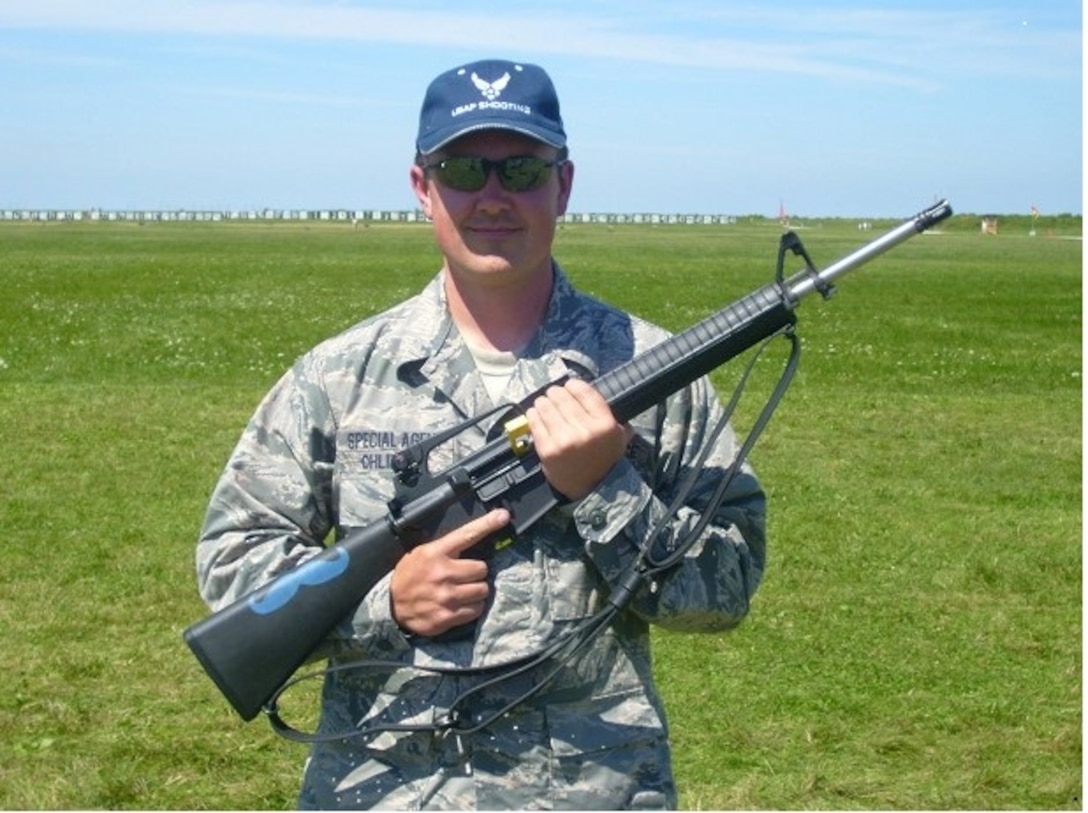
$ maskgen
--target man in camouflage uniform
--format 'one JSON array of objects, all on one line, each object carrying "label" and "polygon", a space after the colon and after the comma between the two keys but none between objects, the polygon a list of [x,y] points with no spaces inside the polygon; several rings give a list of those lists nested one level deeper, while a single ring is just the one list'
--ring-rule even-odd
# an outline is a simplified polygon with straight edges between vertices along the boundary
[{"label": "man in camouflage uniform", "polygon": [[[214,610],[224,606],[319,553],[327,536],[383,518],[395,490],[391,456],[415,442],[508,402],[516,403],[573,372],[578,377],[544,391],[526,410],[530,433],[549,485],[564,499],[540,520],[484,562],[461,554],[510,520],[500,508],[412,549],[366,596],[321,652],[335,665],[376,658],[405,664],[392,671],[336,670],[325,677],[319,733],[371,732],[312,745],[299,801],[303,808],[662,808],[676,806],[665,715],[652,676],[648,623],[689,631],[721,631],[739,624],[761,579],[765,559],[764,495],[747,467],[678,565],[639,589],[628,606],[576,656],[485,689],[458,710],[464,719],[486,723],[474,733],[380,731],[388,723],[441,723],[462,690],[483,680],[479,673],[430,672],[408,667],[486,667],[530,655],[595,614],[628,571],[704,447],[713,445],[686,504],[671,516],[657,545],[666,550],[689,534],[737,451],[731,431],[711,437],[722,410],[708,382],[702,378],[622,427],[601,395],[581,379],[599,377],[667,338],[666,332],[576,291],[550,254],[556,221],[566,210],[574,173],[552,82],[537,66],[489,60],[446,72],[431,84],[424,99],[412,183],[445,260],[439,274],[419,295],[328,340],[300,359],[265,398],[245,431],[211,499],[196,556],[201,594]],[[435,472],[483,445],[493,418],[438,448],[429,463]],[[500,717],[487,717],[525,694],[545,671],[558,666],[555,677]]]}]

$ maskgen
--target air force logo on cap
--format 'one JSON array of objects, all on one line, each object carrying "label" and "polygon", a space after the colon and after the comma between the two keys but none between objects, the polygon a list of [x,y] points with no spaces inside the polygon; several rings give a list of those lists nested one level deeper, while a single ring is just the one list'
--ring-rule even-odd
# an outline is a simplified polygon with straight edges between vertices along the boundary
[{"label": "air force logo on cap", "polygon": [[443,73],[432,82],[427,90],[421,111],[417,147],[419,154],[430,154],[463,135],[479,130],[504,129],[520,133],[560,149],[567,145],[557,96],[553,83],[545,71],[536,65],[498,60],[483,60]]}]

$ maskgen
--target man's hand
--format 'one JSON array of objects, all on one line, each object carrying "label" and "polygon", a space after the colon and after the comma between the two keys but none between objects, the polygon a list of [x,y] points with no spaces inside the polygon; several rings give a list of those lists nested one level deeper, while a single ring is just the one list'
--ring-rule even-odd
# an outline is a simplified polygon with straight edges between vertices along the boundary
[{"label": "man's hand", "polygon": [[569,499],[575,501],[585,497],[623,455],[630,438],[630,431],[616,421],[607,403],[597,390],[584,381],[573,379],[562,386],[551,386],[526,412],[533,443],[545,476],[554,489]]},{"label": "man's hand", "polygon": [[418,545],[402,557],[394,569],[390,587],[393,618],[404,631],[427,637],[434,637],[452,628],[476,620],[483,612],[490,594],[487,563],[476,559],[460,558],[461,554],[491,534],[500,530],[510,522],[510,513],[504,509],[496,509],[432,541]]}]

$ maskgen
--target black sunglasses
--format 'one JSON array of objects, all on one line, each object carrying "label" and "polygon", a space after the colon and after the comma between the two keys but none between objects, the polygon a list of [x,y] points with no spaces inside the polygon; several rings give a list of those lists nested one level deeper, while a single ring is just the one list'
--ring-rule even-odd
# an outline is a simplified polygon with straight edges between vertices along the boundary
[{"label": "black sunglasses", "polygon": [[566,162],[559,160],[552,161],[534,156],[516,156],[494,161],[480,157],[466,156],[454,156],[435,163],[422,165],[424,169],[432,172],[442,185],[457,191],[472,192],[478,191],[484,187],[492,170],[497,170],[500,183],[509,192],[524,192],[538,189],[548,181],[552,168]]}]

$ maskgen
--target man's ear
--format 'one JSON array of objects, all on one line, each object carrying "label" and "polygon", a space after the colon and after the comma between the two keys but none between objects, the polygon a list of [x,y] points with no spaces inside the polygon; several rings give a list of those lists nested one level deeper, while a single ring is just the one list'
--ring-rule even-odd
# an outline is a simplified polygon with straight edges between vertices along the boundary
[{"label": "man's ear", "polygon": [[426,174],[426,170],[417,164],[414,164],[411,168],[410,173],[411,185],[424,214],[428,219],[432,219],[432,207],[430,194],[430,186]]},{"label": "man's ear", "polygon": [[558,216],[562,216],[566,213],[572,191],[574,174],[574,163],[568,160],[559,167],[559,175],[560,189],[557,210]]}]

